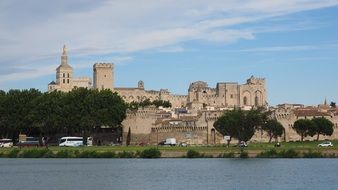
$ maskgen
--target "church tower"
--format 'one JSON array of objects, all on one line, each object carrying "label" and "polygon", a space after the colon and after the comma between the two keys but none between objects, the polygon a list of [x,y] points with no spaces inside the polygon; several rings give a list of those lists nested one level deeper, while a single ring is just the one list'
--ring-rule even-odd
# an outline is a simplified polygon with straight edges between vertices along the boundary
[{"label": "church tower", "polygon": [[113,75],[113,63],[95,63],[93,67],[93,75],[94,89],[98,89],[100,90],[107,89],[114,90],[113,81],[114,80]]},{"label": "church tower", "polygon": [[66,46],[64,44],[61,59],[61,63],[59,67],[57,67],[56,72],[56,84],[60,86],[60,90],[63,91],[67,92],[72,90],[73,69],[68,63],[68,59]]}]

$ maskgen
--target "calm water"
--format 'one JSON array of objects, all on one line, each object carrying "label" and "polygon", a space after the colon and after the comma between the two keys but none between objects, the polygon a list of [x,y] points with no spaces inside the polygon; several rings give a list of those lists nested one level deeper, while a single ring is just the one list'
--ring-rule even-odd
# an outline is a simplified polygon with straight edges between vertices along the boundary
[{"label": "calm water", "polygon": [[68,190],[91,190],[146,189],[144,190],[153,189],[159,190],[164,189],[186,189],[201,190],[224,189],[255,189],[259,190],[264,189],[316,189],[321,190],[334,189],[338,189],[338,159],[223,159],[158,159],[154,160],[138,159],[0,159],[0,189],[9,190],[15,189],[34,190],[40,189],[47,190],[59,189]]}]

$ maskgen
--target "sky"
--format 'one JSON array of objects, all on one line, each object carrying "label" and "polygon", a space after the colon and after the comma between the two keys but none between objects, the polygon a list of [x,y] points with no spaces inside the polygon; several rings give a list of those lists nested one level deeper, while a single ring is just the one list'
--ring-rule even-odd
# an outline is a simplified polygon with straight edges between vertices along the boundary
[{"label": "sky", "polygon": [[199,0],[96,0],[60,0],[56,1],[34,0],[1,0],[0,5],[0,90],[37,88],[45,93],[49,82],[55,80],[55,69],[60,63],[60,58],[63,45],[67,46],[69,63],[74,69],[75,77],[86,76],[92,77],[92,65],[97,62],[114,62],[115,87],[136,87],[139,80],[143,80],[147,90],[167,89],[174,94],[186,94],[190,83],[201,80],[207,82],[209,86],[215,88],[217,82],[237,82],[243,85],[250,76],[266,78],[266,87],[269,105],[275,105],[285,103],[299,103],[307,105],[315,105],[325,102],[336,102],[338,97],[337,73],[338,67],[338,0],[215,0],[211,1]]}]

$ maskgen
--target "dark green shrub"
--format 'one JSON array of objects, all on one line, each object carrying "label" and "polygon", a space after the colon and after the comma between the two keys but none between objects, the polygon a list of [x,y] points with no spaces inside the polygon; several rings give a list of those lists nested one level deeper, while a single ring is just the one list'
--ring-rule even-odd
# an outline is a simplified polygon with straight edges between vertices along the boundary
[{"label": "dark green shrub", "polygon": [[271,149],[271,150],[260,152],[262,153],[257,154],[257,156],[255,157],[260,158],[274,158],[278,157],[278,154],[276,150],[275,149]]},{"label": "dark green shrub", "polygon": [[313,152],[310,150],[307,152],[303,153],[303,158],[321,158],[324,156],[319,152]]},{"label": "dark green shrub", "polygon": [[140,155],[141,158],[160,158],[161,154],[160,150],[156,148],[148,148],[150,149],[146,149],[141,152]]},{"label": "dark green shrub", "polygon": [[118,158],[135,158],[134,152],[124,151],[123,152],[119,152],[117,155]]},{"label": "dark green shrub", "polygon": [[74,158],[75,156],[74,152],[73,152],[70,150],[64,149],[66,150],[62,150],[56,153],[56,158]]},{"label": "dark green shrub", "polygon": [[103,152],[97,152],[98,159],[99,158],[115,158],[116,157],[116,153],[114,152],[107,151]]},{"label": "dark green shrub", "polygon": [[248,158],[249,156],[248,157],[248,152],[244,151],[242,151],[239,156],[239,158]]},{"label": "dark green shrub", "polygon": [[297,152],[293,149],[287,149],[289,150],[284,151],[286,150],[282,150],[282,151],[278,153],[278,157],[285,158],[295,158],[299,157],[299,153]]},{"label": "dark green shrub", "polygon": [[7,154],[5,154],[6,157],[11,158],[16,158],[18,155],[20,151],[20,149],[15,148],[13,149]]},{"label": "dark green shrub", "polygon": [[187,153],[186,157],[189,158],[200,158],[201,156],[201,155],[198,151],[191,149],[187,151]]},{"label": "dark green shrub", "polygon": [[56,158],[56,155],[52,152],[54,151],[48,150],[43,156],[43,158]]},{"label": "dark green shrub", "polygon": [[43,158],[45,154],[50,150],[46,149],[39,149],[36,148],[32,149],[26,149],[21,151],[20,154],[17,155],[17,157],[26,158]]},{"label": "dark green shrub", "polygon": [[229,153],[224,153],[222,156],[222,158],[234,158],[235,156],[236,155],[232,152],[227,152]]},{"label": "dark green shrub", "polygon": [[325,158],[337,158],[336,154],[334,153],[330,154],[324,153],[323,156]]},{"label": "dark green shrub", "polygon": [[85,151],[80,152],[76,155],[78,159],[79,158],[98,158],[98,155],[96,151],[85,150]]}]

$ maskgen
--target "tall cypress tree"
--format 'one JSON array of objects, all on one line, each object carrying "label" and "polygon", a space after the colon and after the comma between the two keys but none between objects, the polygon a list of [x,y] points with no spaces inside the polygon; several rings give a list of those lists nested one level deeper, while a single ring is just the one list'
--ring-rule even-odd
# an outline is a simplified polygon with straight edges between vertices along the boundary
[{"label": "tall cypress tree", "polygon": [[130,145],[131,137],[131,130],[129,126],[126,142],[126,145],[129,146]]}]

